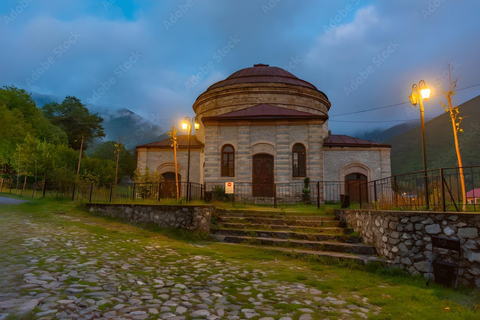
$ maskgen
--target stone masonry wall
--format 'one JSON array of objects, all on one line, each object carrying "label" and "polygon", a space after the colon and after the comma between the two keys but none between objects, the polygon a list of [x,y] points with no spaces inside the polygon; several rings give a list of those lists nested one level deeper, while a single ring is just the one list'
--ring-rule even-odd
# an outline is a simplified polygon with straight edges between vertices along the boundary
[{"label": "stone masonry wall", "polygon": [[411,212],[391,211],[357,210],[335,210],[336,217],[360,233],[364,242],[375,246],[378,254],[391,260],[394,265],[402,267],[410,273],[427,275],[432,251],[431,236],[433,235],[453,239],[460,239],[462,252],[459,273],[459,282],[466,285],[480,287],[480,238],[479,234],[480,224],[480,214],[470,213],[458,213],[460,214],[433,212]]},{"label": "stone masonry wall", "polygon": [[175,228],[204,233],[209,233],[210,229],[211,217],[216,208],[212,206],[186,206],[164,205],[131,205],[109,204],[87,204],[87,207],[91,213],[96,210],[100,215],[135,222],[154,223],[159,225],[164,228]]}]

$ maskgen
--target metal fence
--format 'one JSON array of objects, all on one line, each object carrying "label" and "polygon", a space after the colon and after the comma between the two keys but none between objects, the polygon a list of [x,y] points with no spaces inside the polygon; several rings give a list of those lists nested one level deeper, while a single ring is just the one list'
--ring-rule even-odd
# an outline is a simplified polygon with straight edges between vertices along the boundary
[{"label": "metal fence", "polygon": [[[184,201],[201,200],[220,200],[263,205],[292,204],[301,202],[319,205],[326,203],[341,203],[345,206],[351,204],[364,209],[377,209],[455,211],[480,211],[480,166],[463,167],[463,175],[466,187],[465,192],[469,196],[464,204],[459,168],[445,168],[404,174],[367,182],[360,181],[347,184],[343,181],[311,181],[307,193],[303,182],[275,183],[260,197],[254,195],[254,184],[246,182],[236,182],[233,196],[222,196],[223,183],[207,183],[203,184],[178,182],[179,197]],[[73,200],[84,200],[90,202],[151,202],[160,203],[165,200],[176,200],[176,183],[167,181],[155,184],[136,183],[115,185],[78,184],[57,182],[47,182],[27,183],[25,179],[0,179],[0,192],[5,192],[25,197],[67,197]]]},{"label": "metal fence", "polygon": [[480,166],[470,166],[468,167],[463,167],[463,175],[465,183],[466,202],[463,202],[463,194],[461,182],[460,168],[456,167],[450,168],[444,168],[398,175],[364,183],[357,183],[351,186],[347,192],[350,196],[350,202],[358,202],[361,208],[384,209],[417,210],[454,211],[476,211],[480,209]]}]

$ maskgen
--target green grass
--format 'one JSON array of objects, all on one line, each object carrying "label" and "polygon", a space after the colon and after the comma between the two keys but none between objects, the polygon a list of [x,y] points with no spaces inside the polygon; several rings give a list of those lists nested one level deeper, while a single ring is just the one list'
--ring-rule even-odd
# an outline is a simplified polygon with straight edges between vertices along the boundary
[{"label": "green grass", "polygon": [[[158,264],[173,262],[180,259],[201,255],[223,263],[237,264],[241,267],[236,277],[241,282],[251,280],[256,269],[266,273],[260,279],[277,283],[298,283],[312,287],[322,291],[322,296],[339,296],[350,304],[361,304],[364,297],[369,303],[379,308],[379,315],[369,314],[369,319],[480,319],[480,291],[462,287],[457,291],[432,284],[427,288],[424,278],[411,276],[398,269],[386,269],[377,264],[361,265],[354,263],[318,257],[304,257],[291,253],[281,253],[266,249],[256,249],[193,238],[189,238],[189,232],[158,229],[147,225],[133,225],[92,215],[77,204],[67,200],[38,199],[24,204],[0,207],[0,219],[21,218],[40,224],[46,224],[63,228],[74,228],[85,231],[95,239],[106,237],[116,242],[118,259],[139,252],[139,248],[156,245],[169,247],[177,252],[180,256],[167,256],[154,262]],[[240,289],[238,282],[225,282],[221,285],[239,301],[243,301],[249,297],[239,294]],[[273,305],[276,309],[295,312],[299,305],[289,303]],[[141,276],[148,276],[150,272],[134,269],[130,271]],[[78,278],[70,277],[67,283],[83,283]],[[339,312],[327,314],[332,319],[340,317]],[[0,249],[0,257],[13,254]],[[65,255],[68,253],[55,251],[50,254]],[[178,274],[188,274],[188,270],[178,270]],[[303,297],[300,293],[295,299],[301,301]],[[102,306],[105,310],[111,307],[107,304]],[[259,292],[252,290],[255,295]],[[445,311],[446,306],[451,310]],[[43,259],[40,263],[46,264]],[[215,272],[214,268],[208,270]]]}]

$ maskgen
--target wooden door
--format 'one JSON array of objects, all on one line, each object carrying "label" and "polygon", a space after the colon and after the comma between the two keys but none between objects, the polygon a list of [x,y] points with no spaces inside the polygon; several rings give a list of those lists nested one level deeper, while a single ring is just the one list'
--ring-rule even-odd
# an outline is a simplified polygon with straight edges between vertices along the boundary
[{"label": "wooden door", "polygon": [[345,176],[345,193],[349,194],[350,198],[350,202],[368,202],[367,178],[366,176],[360,173],[353,173]]},{"label": "wooden door", "polygon": [[274,157],[270,155],[263,154],[253,155],[253,163],[252,192],[254,197],[273,197],[274,177]]},{"label": "wooden door", "polygon": [[[161,197],[164,198],[176,198],[175,172],[167,172],[162,174],[164,178],[164,182],[162,184]],[[181,195],[181,175],[178,175],[179,191],[179,195]]]}]

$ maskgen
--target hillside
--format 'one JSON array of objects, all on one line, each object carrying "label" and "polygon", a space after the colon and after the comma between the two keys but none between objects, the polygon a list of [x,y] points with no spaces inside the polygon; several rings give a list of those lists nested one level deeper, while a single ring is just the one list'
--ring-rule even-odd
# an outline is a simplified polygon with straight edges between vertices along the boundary
[{"label": "hillside", "polygon": [[[96,145],[102,141],[108,141],[112,140],[117,141],[120,135],[122,139],[122,143],[129,149],[134,148],[136,146],[164,139],[164,135],[165,130],[130,110],[125,108],[121,109],[115,109],[111,107],[101,107],[88,104],[86,105],[90,112],[97,113],[103,118],[103,126],[106,137],[101,140],[94,141],[89,151],[92,151]],[[54,102],[61,103],[63,99],[59,97],[32,92],[31,96],[39,108],[46,104]]]},{"label": "hillside", "polygon": [[[425,123],[425,135],[426,145],[427,167],[431,169],[443,167],[453,167],[458,165],[455,150],[451,120],[447,112]],[[421,134],[421,126],[419,125],[414,128],[402,134],[396,136],[384,142],[392,145],[391,157],[392,169],[392,174],[397,174],[422,170],[423,164]],[[480,95],[460,105],[460,116],[465,118],[460,127],[464,129],[464,133],[459,133],[459,142],[464,166],[467,166],[480,164],[480,149],[478,145],[480,134]]]}]

